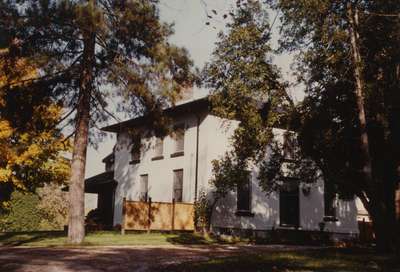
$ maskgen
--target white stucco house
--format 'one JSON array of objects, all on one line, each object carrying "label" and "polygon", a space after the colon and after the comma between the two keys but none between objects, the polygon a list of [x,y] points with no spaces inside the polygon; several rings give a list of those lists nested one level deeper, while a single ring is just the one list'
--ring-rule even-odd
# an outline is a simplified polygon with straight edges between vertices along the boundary
[{"label": "white stucco house", "polygon": [[[200,191],[211,192],[212,188],[209,181],[212,177],[212,161],[221,157],[230,147],[230,137],[237,125],[237,121],[222,119],[210,113],[210,106],[207,98],[187,102],[165,110],[166,114],[172,118],[175,134],[162,139],[152,136],[140,139],[140,148],[136,148],[129,131],[146,131],[146,117],[140,117],[106,127],[102,130],[118,134],[113,154],[104,159],[106,163],[106,172],[86,180],[86,192],[95,192],[99,194],[99,207],[105,201],[112,204],[107,208],[108,220],[114,226],[122,223],[122,198],[132,200],[145,200],[151,196],[152,201],[171,202],[173,198],[178,202],[194,203]],[[257,178],[257,167],[251,171],[249,183],[218,202],[214,211],[211,224],[214,231],[223,233],[230,230],[263,231],[274,229],[297,229],[309,231],[317,231],[324,225],[324,231],[339,234],[356,236],[358,232],[356,201],[352,200],[345,201],[330,197],[329,200],[325,193],[324,182],[320,180],[313,184],[309,190],[304,190],[295,178],[288,182],[286,189],[267,194],[260,189]],[[283,130],[274,129],[277,139],[283,139]]]}]

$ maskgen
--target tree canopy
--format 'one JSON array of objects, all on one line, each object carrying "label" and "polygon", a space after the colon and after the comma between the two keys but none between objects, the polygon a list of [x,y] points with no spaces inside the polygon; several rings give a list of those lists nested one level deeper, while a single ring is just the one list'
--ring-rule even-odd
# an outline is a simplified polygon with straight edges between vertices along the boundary
[{"label": "tree canopy", "polygon": [[277,67],[271,63],[273,54],[270,45],[271,31],[266,10],[259,1],[249,1],[245,4],[239,3],[232,16],[231,22],[227,23],[227,32],[219,34],[218,41],[210,63],[206,65],[203,74],[204,83],[206,87],[210,88],[211,94],[212,109],[217,116],[238,121],[238,125],[231,140],[234,147],[222,158],[213,162],[213,169],[215,177],[213,183],[217,190],[217,195],[222,196],[231,190],[235,189],[236,185],[246,180],[248,167],[263,160],[268,146],[273,140],[272,127],[284,127],[288,124],[285,119],[287,110],[292,106],[291,100],[286,92]]},{"label": "tree canopy", "polygon": [[[323,173],[325,182],[334,186],[342,197],[359,196],[373,221],[378,243],[382,248],[390,248],[396,240],[394,194],[399,181],[400,167],[400,118],[399,72],[400,53],[398,49],[400,34],[398,30],[400,25],[400,5],[398,1],[304,1],[279,0],[270,2],[281,14],[281,49],[297,53],[297,72],[299,81],[306,85],[306,98],[299,106],[297,116],[301,118],[297,128],[303,155],[312,158]],[[364,171],[370,167],[370,175]]]},{"label": "tree canopy", "polygon": [[[14,190],[34,192],[36,188],[51,182],[62,184],[69,178],[69,162],[64,158],[65,152],[69,151],[70,145],[61,132],[57,125],[62,113],[62,105],[54,103],[45,89],[34,89],[26,90],[21,82],[37,76],[37,69],[26,59],[18,59],[13,70],[8,70],[5,61],[0,61],[0,189],[0,208],[9,208],[9,198]],[[0,54],[7,54],[9,50],[3,49]]]},{"label": "tree canopy", "polygon": [[13,54],[23,58],[30,58],[40,69],[39,75],[26,82],[26,86],[49,90],[55,103],[61,103],[70,110],[62,118],[70,121],[74,129],[74,140],[71,165],[70,194],[70,211],[69,234],[70,242],[79,243],[83,241],[84,235],[84,177],[87,145],[94,128],[100,123],[113,115],[107,107],[108,103],[112,100],[118,105],[117,109],[136,115],[147,114],[155,125],[165,124],[165,119],[161,113],[165,106],[173,104],[181,89],[191,85],[194,78],[191,72],[192,62],[188,57],[186,50],[169,44],[168,38],[172,33],[172,26],[161,22],[159,16],[158,1],[154,0],[96,0],[82,1],[60,0],[38,1],[25,0],[21,1],[1,1],[0,30],[7,45],[12,47],[12,41],[18,41],[10,50],[11,54],[4,57],[11,59]]}]

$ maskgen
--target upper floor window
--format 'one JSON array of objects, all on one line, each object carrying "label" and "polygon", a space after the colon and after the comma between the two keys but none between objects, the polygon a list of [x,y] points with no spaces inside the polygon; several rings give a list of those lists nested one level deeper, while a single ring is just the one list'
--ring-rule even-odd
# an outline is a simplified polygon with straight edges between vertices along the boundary
[{"label": "upper floor window", "polygon": [[177,156],[182,156],[184,153],[184,141],[185,129],[184,125],[178,125],[180,126],[176,126],[172,135],[172,136],[174,143],[174,147],[172,157]]},{"label": "upper floor window", "polygon": [[297,143],[296,139],[295,134],[289,132],[285,132],[283,138],[283,153],[284,159],[291,160],[295,160]]},{"label": "upper floor window", "polygon": [[157,137],[155,142],[154,151],[154,158],[153,156],[152,160],[163,159],[164,145],[164,143],[163,138],[161,138]]},{"label": "upper floor window", "polygon": [[133,142],[131,148],[131,160],[130,164],[135,164],[140,163],[141,153],[141,147],[140,140],[133,140]]},{"label": "upper floor window", "polygon": [[105,170],[106,172],[111,171],[115,170],[114,169],[114,158],[115,160],[114,154],[114,150],[113,153],[110,154],[101,161],[105,163]]},{"label": "upper floor window", "polygon": [[173,173],[174,174],[173,179],[173,199],[177,202],[182,202],[183,196],[183,169],[178,169],[180,170],[174,170]]}]

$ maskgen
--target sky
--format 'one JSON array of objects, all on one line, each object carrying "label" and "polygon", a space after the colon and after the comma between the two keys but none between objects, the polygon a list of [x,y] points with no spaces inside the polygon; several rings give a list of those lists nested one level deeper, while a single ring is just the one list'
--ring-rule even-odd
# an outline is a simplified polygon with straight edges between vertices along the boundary
[{"label": "sky", "polygon": [[[170,42],[179,46],[185,47],[194,61],[195,66],[202,68],[206,62],[210,61],[212,52],[215,47],[218,32],[225,30],[225,23],[222,18],[223,14],[228,13],[236,1],[234,0],[160,0],[160,16],[162,21],[169,23],[174,23],[175,34],[170,38]],[[89,177],[98,174],[104,171],[104,165],[101,160],[111,152],[115,142],[115,135],[109,134],[103,141],[99,143],[97,148],[89,147],[88,152],[85,177]],[[281,69],[283,78],[290,82],[294,82],[291,72],[290,67],[293,57],[284,53],[283,55],[274,56],[273,62]],[[277,47],[277,42],[279,35],[277,29],[279,23],[275,23],[272,33],[272,48]],[[295,100],[301,100],[302,92],[297,88],[292,88],[291,93]],[[205,25],[208,20],[206,12],[211,14],[213,9],[219,14],[212,19],[209,26]],[[207,93],[203,90],[198,90],[194,93],[194,97],[201,97]],[[271,21],[276,14],[271,14]],[[114,121],[110,120],[110,124]]]}]

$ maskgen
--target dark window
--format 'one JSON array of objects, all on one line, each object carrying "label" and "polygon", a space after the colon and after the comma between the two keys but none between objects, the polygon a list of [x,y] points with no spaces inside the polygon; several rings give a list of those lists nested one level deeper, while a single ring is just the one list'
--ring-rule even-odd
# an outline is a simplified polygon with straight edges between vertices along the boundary
[{"label": "dark window", "polygon": [[280,190],[280,196],[279,200],[280,208],[280,225],[285,226],[292,226],[299,227],[299,186],[297,181],[293,180],[285,181]]},{"label": "dark window", "polygon": [[173,197],[176,202],[182,202],[183,188],[183,170],[181,169],[177,170],[174,170],[173,172],[174,176],[173,185]]},{"label": "dark window", "polygon": [[324,208],[325,213],[325,217],[329,217],[334,218],[336,217],[336,194],[334,188],[334,186],[330,183],[325,182],[324,187],[324,204],[325,210]]},{"label": "dark window", "polygon": [[141,151],[141,147],[140,140],[133,140],[132,146],[131,149],[131,164],[133,164],[140,163]]},{"label": "dark window", "polygon": [[240,211],[250,211],[251,209],[251,181],[250,174],[248,174],[248,179],[238,184],[237,185],[237,210]]},{"label": "dark window", "polygon": [[176,126],[173,134],[174,144],[174,152],[176,153],[183,152],[184,150],[184,138],[185,132],[184,125],[178,125],[180,126]]},{"label": "dark window", "polygon": [[141,175],[140,178],[139,200],[142,201],[147,201],[148,199],[148,176],[146,173],[145,175]]},{"label": "dark window", "polygon": [[114,156],[112,156],[112,157],[106,160],[105,163],[105,171],[113,171],[114,169]]}]

